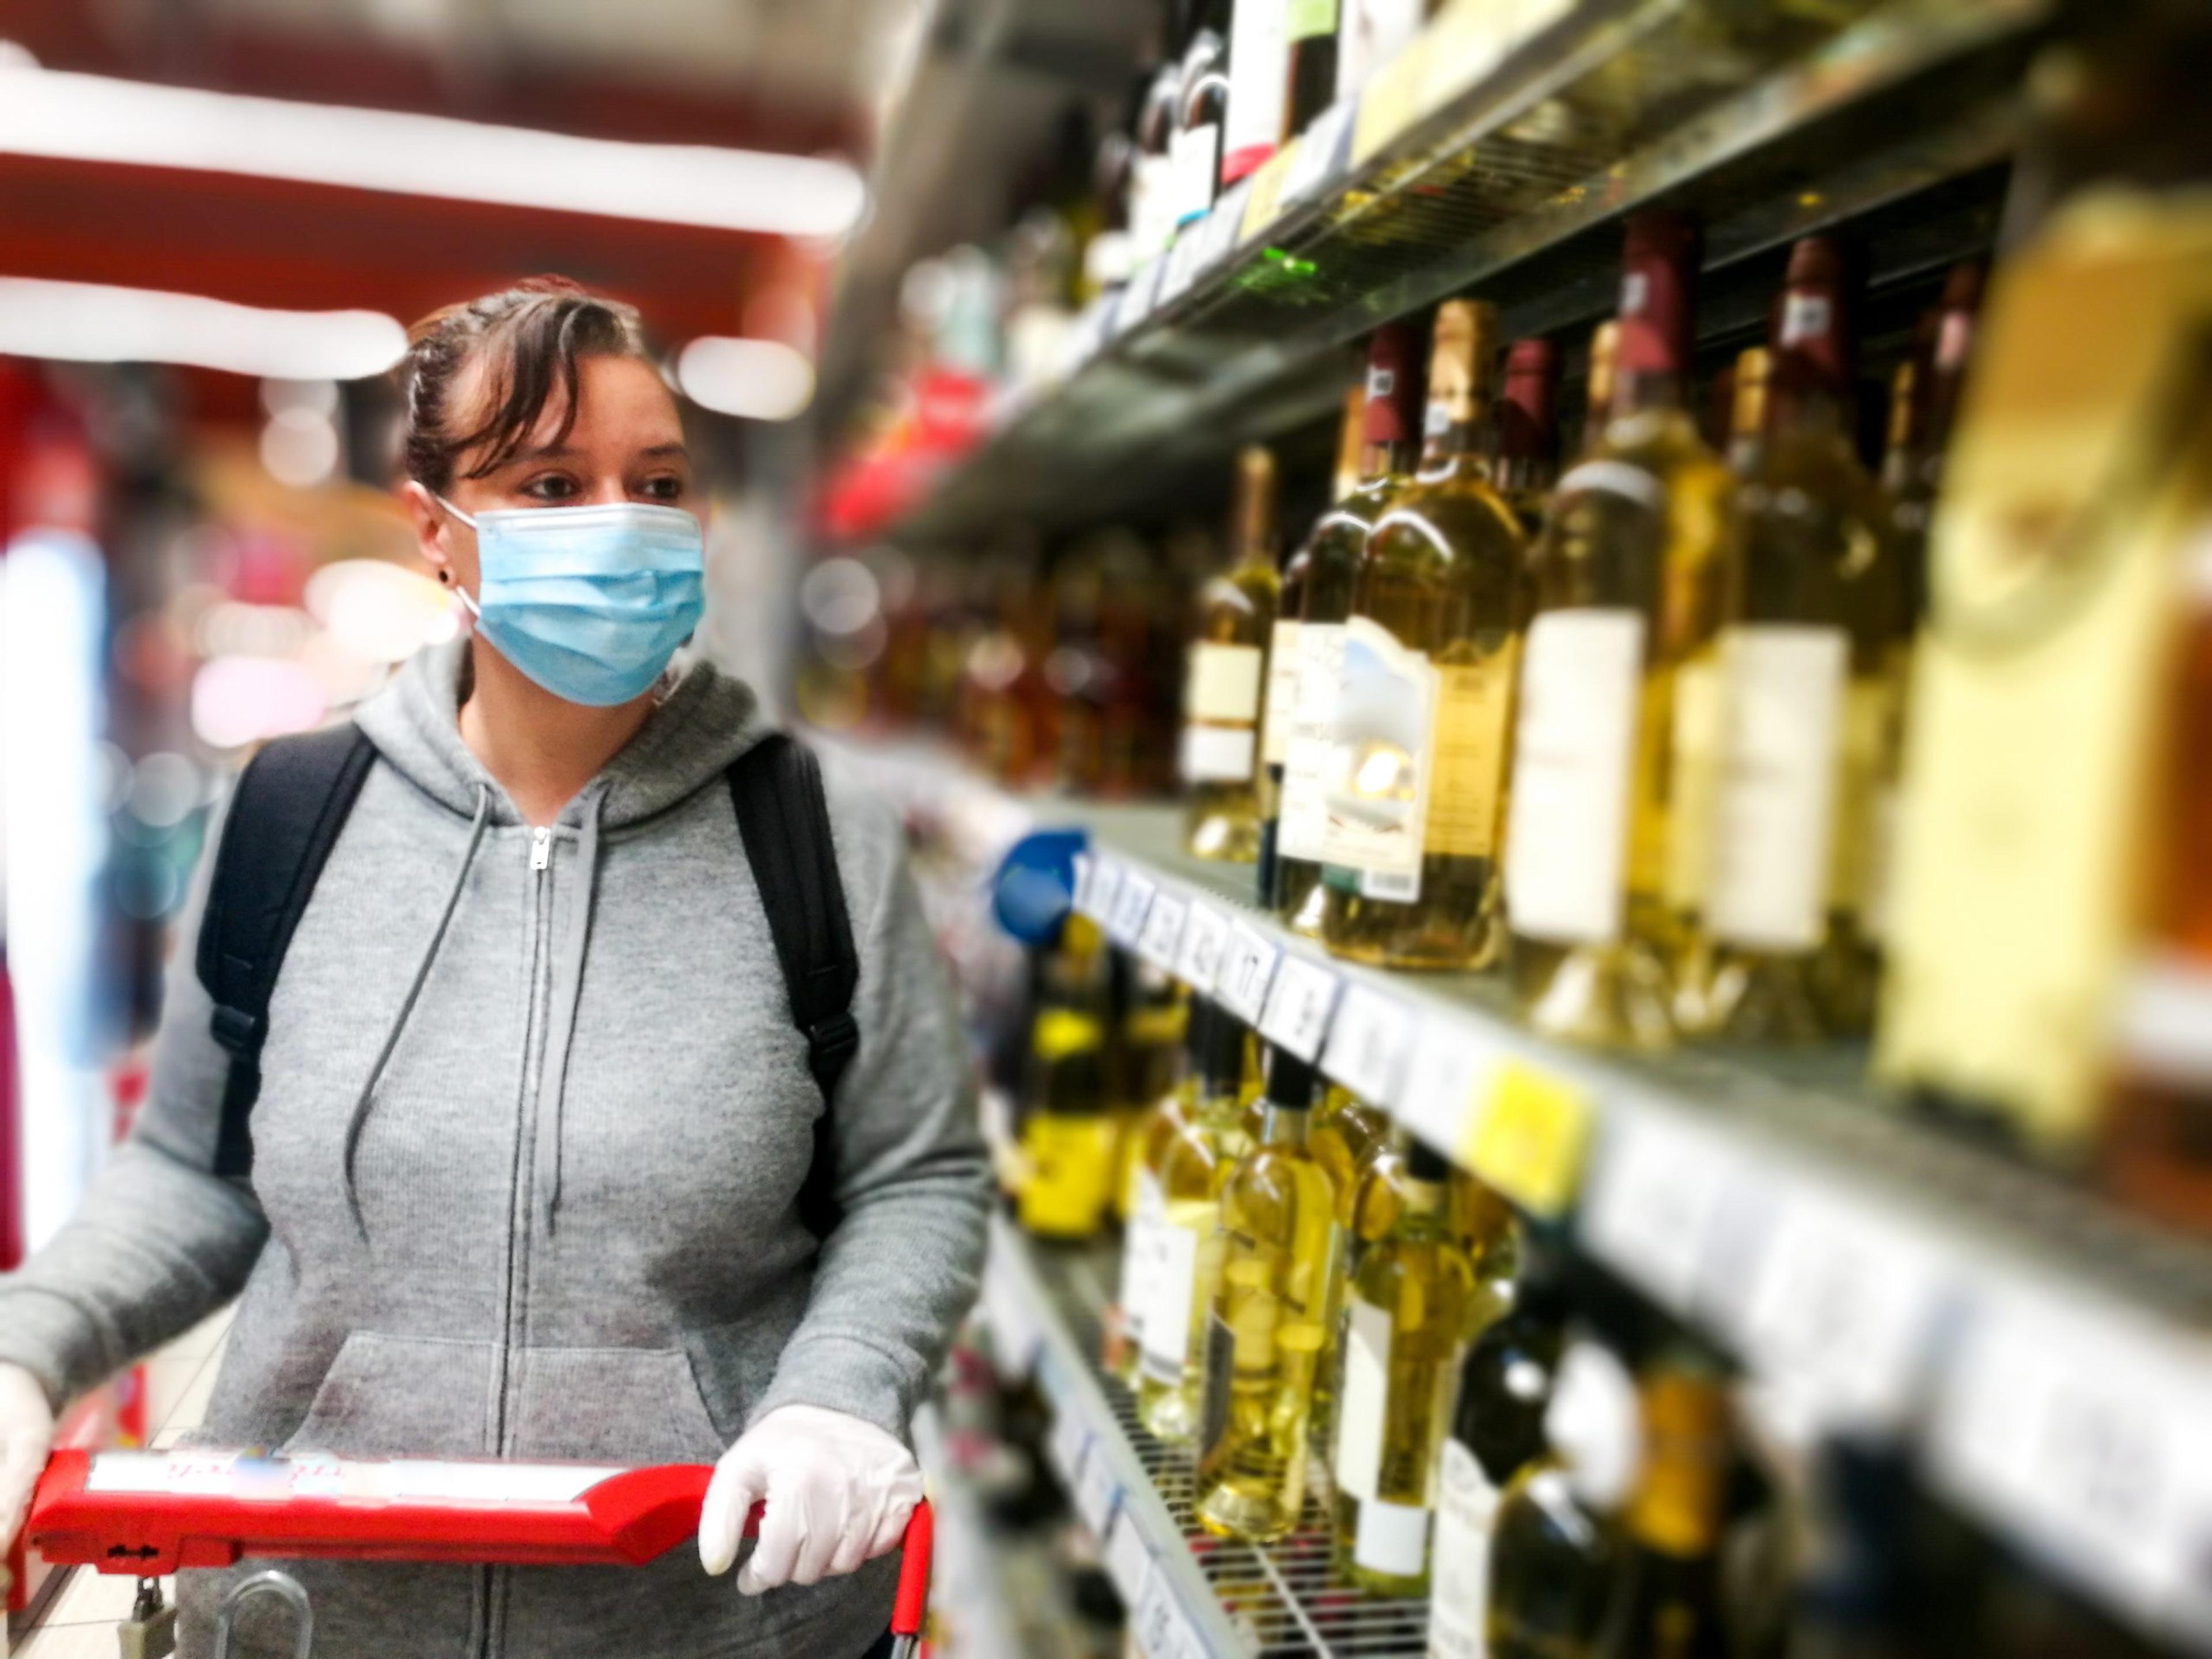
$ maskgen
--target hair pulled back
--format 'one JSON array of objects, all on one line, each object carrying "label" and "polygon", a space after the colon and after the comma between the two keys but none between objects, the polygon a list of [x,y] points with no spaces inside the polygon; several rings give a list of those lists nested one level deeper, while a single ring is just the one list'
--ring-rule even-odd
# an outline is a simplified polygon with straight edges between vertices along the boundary
[{"label": "hair pulled back", "polygon": [[[473,464],[459,476],[481,478],[510,461],[532,434],[557,383],[563,410],[554,443],[564,441],[575,419],[580,357],[607,355],[655,361],[638,313],[631,306],[595,295],[566,277],[539,275],[487,296],[435,310],[412,326],[399,372],[405,407],[403,453],[407,475],[435,493],[449,489],[462,457],[476,452]],[[475,398],[482,417],[467,426],[453,406],[453,386],[466,365],[481,356],[484,374]]]}]

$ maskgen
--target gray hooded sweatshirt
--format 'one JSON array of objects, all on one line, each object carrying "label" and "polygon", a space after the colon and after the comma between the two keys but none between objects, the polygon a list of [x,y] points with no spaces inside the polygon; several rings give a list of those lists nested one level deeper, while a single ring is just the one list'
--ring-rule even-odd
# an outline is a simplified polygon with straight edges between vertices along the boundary
[{"label": "gray hooded sweatshirt", "polygon": [[[797,1401],[849,1413],[900,1436],[976,1285],[988,1193],[962,1035],[890,812],[830,775],[832,831],[860,956],[858,1053],[838,1088],[833,1124],[842,1224],[819,1245],[794,1212],[821,1110],[722,773],[763,731],[744,685],[696,665],[550,830],[531,829],[458,736],[463,647],[422,653],[358,714],[379,755],[293,939],[272,1003],[249,1184],[210,1174],[227,1062],[191,963],[209,862],[184,916],[149,1096],[132,1137],[107,1163],[78,1216],[0,1289],[0,1355],[37,1373],[58,1404],[243,1294],[199,1443],[387,1455],[711,1462],[765,1413]],[[357,1659],[858,1657],[887,1622],[895,1557],[846,1577],[746,1598],[681,1547],[642,1570],[288,1563],[313,1597],[318,1654]],[[185,1574],[182,1652],[204,1654],[223,1574]],[[234,1652],[289,1655],[289,1630],[261,1597]]]}]

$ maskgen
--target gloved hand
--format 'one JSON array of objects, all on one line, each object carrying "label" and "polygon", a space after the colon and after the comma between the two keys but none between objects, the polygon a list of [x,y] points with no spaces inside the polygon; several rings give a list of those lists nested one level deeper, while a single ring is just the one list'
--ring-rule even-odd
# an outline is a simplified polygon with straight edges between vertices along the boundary
[{"label": "gloved hand", "polygon": [[32,1494],[51,1450],[55,1425],[43,1384],[27,1370],[0,1361],[0,1551],[11,1545],[23,1520]]},{"label": "gloved hand", "polygon": [[788,1583],[812,1585],[824,1577],[851,1573],[864,1562],[898,1547],[908,1516],[922,1496],[921,1473],[902,1443],[875,1425],[841,1413],[799,1404],[772,1410],[720,1459],[705,1497],[698,1535],[701,1562],[709,1574],[725,1573],[735,1559],[747,1516],[757,1501],[767,1504],[753,1552],[737,1579],[739,1592],[753,1595]]}]

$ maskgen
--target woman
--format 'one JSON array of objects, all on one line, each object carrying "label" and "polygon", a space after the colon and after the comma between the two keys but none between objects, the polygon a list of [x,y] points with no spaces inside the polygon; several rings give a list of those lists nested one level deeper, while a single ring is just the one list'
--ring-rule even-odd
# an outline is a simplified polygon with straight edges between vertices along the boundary
[{"label": "woman", "polygon": [[[958,1030],[890,814],[831,781],[832,840],[860,961],[857,1052],[841,1077],[817,1170],[813,1124],[822,1110],[724,774],[766,730],[747,688],[702,665],[665,672],[698,615],[700,533],[678,413],[628,309],[546,278],[433,315],[411,337],[404,494],[422,557],[479,619],[471,638],[421,653],[357,713],[375,757],[285,954],[270,1009],[246,1181],[216,1172],[228,1056],[210,1035],[210,999],[190,968],[209,878],[204,867],[186,913],[146,1106],[76,1218],[0,1291],[0,1523],[13,1528],[63,1402],[243,1293],[200,1439],[211,1445],[632,1463],[720,1460],[698,1545],[639,1571],[290,1563],[313,1597],[319,1654],[429,1656],[861,1655],[886,1627],[895,1547],[921,1482],[902,1441],[910,1413],[975,1290],[988,1194]],[[186,1575],[181,1651],[205,1652],[220,1577]],[[798,1205],[809,1171],[828,1178],[841,1218],[817,1237]],[[755,1498],[767,1516],[734,1591],[722,1580]],[[252,1614],[246,1651],[290,1654],[280,1616]]]}]

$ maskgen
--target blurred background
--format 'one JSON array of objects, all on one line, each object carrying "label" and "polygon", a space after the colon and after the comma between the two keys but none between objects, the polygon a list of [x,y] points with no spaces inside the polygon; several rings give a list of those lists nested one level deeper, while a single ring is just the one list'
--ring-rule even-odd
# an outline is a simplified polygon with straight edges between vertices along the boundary
[{"label": "blurred background", "polygon": [[[966,1007],[1005,1200],[983,1299],[917,1432],[941,1510],[936,1650],[945,1655],[2050,1655],[2212,1652],[2212,25],[2181,0],[0,0],[0,1267],[51,1237],[132,1116],[209,807],[261,742],[341,719],[412,653],[468,625],[418,564],[392,493],[404,331],[430,309],[550,271],[637,306],[684,401],[712,499],[703,653],[898,799]],[[1319,1226],[1237,1219],[1231,1174],[1268,1149],[1327,1173]],[[79,1438],[161,1441],[179,1401],[137,1373],[77,1413]],[[13,1594],[36,1654],[113,1614],[30,1563]],[[1337,1400],[1340,1302],[1366,1287],[1407,1354]],[[1245,1509],[1220,1496],[1223,1434],[1259,1462]],[[1365,1413],[1382,1462],[1348,1474],[1344,1425]],[[1233,1355],[1206,1427],[1210,1309]],[[1215,1223],[1271,1264],[1223,1277]],[[1420,1324],[1455,1275],[1470,1285],[1452,1330]]]}]

